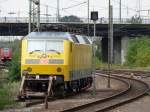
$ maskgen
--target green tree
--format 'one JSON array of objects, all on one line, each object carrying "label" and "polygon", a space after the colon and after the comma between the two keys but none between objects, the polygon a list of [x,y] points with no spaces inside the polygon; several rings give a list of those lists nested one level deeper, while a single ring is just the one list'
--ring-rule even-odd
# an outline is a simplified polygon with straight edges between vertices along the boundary
[{"label": "green tree", "polygon": [[12,44],[12,61],[10,62],[9,71],[9,79],[13,81],[14,79],[15,81],[18,75],[19,77],[20,73],[20,40],[15,40]]},{"label": "green tree", "polygon": [[132,18],[127,21],[128,23],[135,24],[142,24],[142,20],[141,17],[137,16],[133,16]]},{"label": "green tree", "polygon": [[96,52],[96,56],[100,61],[101,59],[101,40],[98,38],[97,38],[94,43],[96,44],[97,48]]},{"label": "green tree", "polygon": [[140,37],[133,39],[130,40],[128,49],[126,59],[126,64],[129,66],[136,66],[145,67],[150,66],[150,38],[147,36],[143,36],[141,37]]},{"label": "green tree", "polygon": [[79,17],[72,15],[70,16],[65,16],[60,19],[61,22],[83,22]]}]

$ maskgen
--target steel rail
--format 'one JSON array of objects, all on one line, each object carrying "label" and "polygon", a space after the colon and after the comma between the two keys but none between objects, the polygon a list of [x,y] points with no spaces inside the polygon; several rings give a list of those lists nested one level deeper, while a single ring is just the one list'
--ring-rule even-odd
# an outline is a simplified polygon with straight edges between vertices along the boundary
[{"label": "steel rail", "polygon": [[[114,78],[120,78],[118,79],[123,80],[129,83],[131,87],[129,87],[131,88],[127,90],[129,91],[123,92],[115,96],[113,96],[106,98],[102,100],[100,100],[90,103],[76,107],[69,109],[64,110],[63,112],[73,112],[77,111],[84,112],[84,111],[89,112],[99,112],[103,111],[102,112],[111,108],[113,108],[120,105],[127,103],[141,97],[146,93],[149,91],[149,86],[144,82],[136,79],[132,79],[120,76],[114,75],[112,75],[111,78],[113,77]],[[95,75],[103,75],[99,73],[98,73]]]},{"label": "steel rail", "polygon": [[[126,93],[127,92],[131,89],[131,87],[130,83],[120,79],[116,77],[111,76],[110,78],[113,79],[120,81],[126,85],[128,87],[119,92],[105,98],[92,102],[87,104],[82,104],[84,105],[79,106],[64,110],[61,112],[69,112],[80,111],[84,108],[85,108],[98,104],[102,102],[108,101],[116,97]],[[108,77],[105,75],[100,75],[103,77]]]},{"label": "steel rail", "polygon": [[[117,69],[113,70],[114,69],[110,70],[111,74],[116,74],[123,73],[119,75],[126,76],[135,77],[133,76],[137,77],[140,76],[138,77],[145,78],[150,77],[150,72],[148,71],[132,70],[133,69]],[[105,74],[109,71],[107,69],[103,69],[101,70],[97,70],[97,71],[102,73]]]},{"label": "steel rail", "polygon": [[[40,100],[39,97],[33,98],[35,97],[30,97],[30,98],[25,100],[25,107],[30,107],[34,105],[40,104],[45,102],[43,97],[43,99],[41,98]],[[121,82],[125,84],[126,85],[126,89],[123,89],[123,90],[112,95],[108,98],[109,100],[109,98],[117,96],[118,94],[122,94],[130,89],[131,86],[130,85],[128,82],[120,80],[119,78],[113,77],[112,78]],[[58,98],[49,98],[48,101],[53,101],[57,99]],[[72,94],[67,95],[67,97],[71,97],[72,95],[76,95],[76,93],[72,93]],[[85,91],[83,90],[87,88],[83,88],[81,92]],[[104,98],[100,100],[102,100],[102,101],[106,99]],[[107,76],[103,76],[101,77],[105,77]]]}]

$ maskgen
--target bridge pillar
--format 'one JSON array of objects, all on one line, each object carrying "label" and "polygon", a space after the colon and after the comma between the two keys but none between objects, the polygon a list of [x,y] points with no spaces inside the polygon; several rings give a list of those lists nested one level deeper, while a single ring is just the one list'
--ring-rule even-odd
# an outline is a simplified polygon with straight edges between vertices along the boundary
[{"label": "bridge pillar", "polygon": [[121,64],[124,64],[125,63],[125,59],[127,51],[128,45],[129,37],[122,37],[121,42]]},{"label": "bridge pillar", "polygon": [[101,47],[102,57],[102,61],[103,63],[107,63],[108,61],[108,38],[107,37],[103,37],[101,41]]},{"label": "bridge pillar", "polygon": [[121,62],[121,37],[114,37],[114,62],[113,60],[114,64],[120,64]]},{"label": "bridge pillar", "polygon": [[[127,50],[128,44],[128,42],[129,38],[127,37],[114,37],[113,44],[114,44],[113,47],[114,47],[113,50],[113,63],[116,64],[124,64],[125,62],[125,58]],[[103,63],[107,63],[108,61],[108,39],[107,37],[103,37],[101,41],[101,46],[102,60]]]},{"label": "bridge pillar", "polygon": [[[121,62],[121,37],[114,37],[113,44],[114,44],[113,47],[113,61],[111,61],[115,64],[120,64]],[[103,37],[101,41],[101,47],[102,57],[102,61],[103,63],[107,63],[108,61],[108,38],[107,37]]]},{"label": "bridge pillar", "polygon": [[124,64],[125,63],[125,59],[127,51],[129,37],[115,37],[114,40],[114,63],[117,64]]}]

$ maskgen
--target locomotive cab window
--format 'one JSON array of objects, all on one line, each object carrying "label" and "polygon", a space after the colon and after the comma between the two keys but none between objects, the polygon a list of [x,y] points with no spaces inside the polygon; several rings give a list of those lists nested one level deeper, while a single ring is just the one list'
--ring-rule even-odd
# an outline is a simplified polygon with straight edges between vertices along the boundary
[{"label": "locomotive cab window", "polygon": [[78,38],[74,35],[71,35],[71,37],[74,43],[79,43],[79,42]]},{"label": "locomotive cab window", "polygon": [[89,39],[88,41],[87,37],[83,36],[83,38],[86,44],[90,44]]},{"label": "locomotive cab window", "polygon": [[64,47],[63,40],[50,40],[46,41],[46,52],[57,52],[62,53],[64,51]]},{"label": "locomotive cab window", "polygon": [[45,43],[44,40],[28,40],[27,45],[27,51],[30,52],[44,52],[45,47]]},{"label": "locomotive cab window", "polygon": [[53,52],[62,53],[64,51],[64,47],[63,40],[28,40],[27,49],[28,52]]}]

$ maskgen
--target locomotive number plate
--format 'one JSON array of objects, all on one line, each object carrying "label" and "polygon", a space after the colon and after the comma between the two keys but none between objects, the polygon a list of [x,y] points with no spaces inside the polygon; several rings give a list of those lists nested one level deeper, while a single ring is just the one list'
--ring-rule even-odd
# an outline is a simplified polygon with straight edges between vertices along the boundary
[{"label": "locomotive number plate", "polygon": [[49,62],[49,60],[45,59],[44,60],[40,60],[40,64],[48,64]]}]

